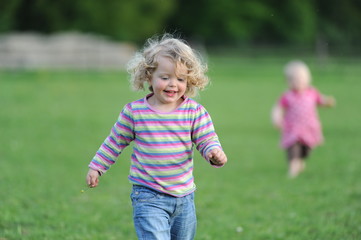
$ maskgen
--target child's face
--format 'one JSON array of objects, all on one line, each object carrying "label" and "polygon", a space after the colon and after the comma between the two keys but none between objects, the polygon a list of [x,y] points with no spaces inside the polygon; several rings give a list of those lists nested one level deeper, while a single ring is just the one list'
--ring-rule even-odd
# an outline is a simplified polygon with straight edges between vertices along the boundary
[{"label": "child's face", "polygon": [[296,90],[297,91],[301,91],[308,88],[310,83],[310,80],[309,75],[307,71],[301,68],[296,68],[293,73],[292,76],[289,77],[288,82],[290,89]]},{"label": "child's face", "polygon": [[157,57],[158,66],[153,73],[149,83],[151,85],[154,94],[153,103],[158,106],[167,106],[171,108],[178,106],[182,100],[180,98],[184,95],[187,88],[187,78],[186,80],[187,68],[183,65],[177,65],[172,59],[162,56]]}]

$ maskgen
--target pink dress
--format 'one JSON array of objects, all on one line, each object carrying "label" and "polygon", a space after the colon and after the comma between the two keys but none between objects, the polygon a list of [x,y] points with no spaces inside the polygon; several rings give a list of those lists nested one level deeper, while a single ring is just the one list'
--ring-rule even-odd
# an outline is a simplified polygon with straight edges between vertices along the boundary
[{"label": "pink dress", "polygon": [[281,146],[284,148],[288,148],[297,142],[300,142],[312,148],[322,143],[323,139],[322,130],[317,111],[317,105],[321,104],[322,99],[320,94],[317,89],[311,87],[301,92],[290,90],[284,93],[281,97],[279,101],[280,106],[284,109],[284,116],[282,130]]}]

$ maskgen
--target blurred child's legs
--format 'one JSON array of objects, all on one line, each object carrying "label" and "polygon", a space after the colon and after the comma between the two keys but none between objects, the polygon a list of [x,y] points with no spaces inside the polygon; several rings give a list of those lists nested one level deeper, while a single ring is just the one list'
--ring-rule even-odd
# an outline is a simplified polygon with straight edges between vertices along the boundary
[{"label": "blurred child's legs", "polygon": [[293,177],[297,177],[301,172],[305,170],[305,159],[309,156],[311,149],[311,148],[304,144],[300,142],[297,142],[291,146],[287,149],[287,153],[289,166],[289,176],[293,178]]},{"label": "blurred child's legs", "polygon": [[138,239],[155,240],[167,240],[171,239],[184,240],[190,240],[194,239],[196,228],[196,217],[194,201],[194,193],[188,195],[180,198],[175,197],[155,191],[146,187],[134,185],[131,196],[133,207],[133,219]]}]

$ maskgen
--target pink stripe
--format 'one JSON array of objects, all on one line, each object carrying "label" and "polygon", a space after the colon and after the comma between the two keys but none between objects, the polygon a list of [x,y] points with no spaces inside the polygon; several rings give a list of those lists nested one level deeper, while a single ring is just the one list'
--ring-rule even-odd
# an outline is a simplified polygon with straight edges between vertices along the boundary
[{"label": "pink stripe", "polygon": [[160,155],[148,156],[150,155],[143,154],[139,152],[135,152],[135,155],[140,157],[143,158],[150,160],[160,160],[164,159],[167,160],[176,158],[180,159],[178,158],[186,157],[190,155],[191,154],[186,152],[184,153],[174,154]]},{"label": "pink stripe", "polygon": [[96,156],[100,159],[108,163],[109,164],[114,164],[115,161],[111,160],[108,159],[104,157],[98,153],[96,153]]},{"label": "pink stripe", "polygon": [[115,157],[116,157],[118,156],[119,155],[113,152],[115,151],[105,145],[104,143],[102,146],[102,149],[111,155]]},{"label": "pink stripe", "polygon": [[[132,119],[127,116],[128,115],[122,114],[122,116],[121,114],[122,118],[126,120],[127,122],[132,123]],[[117,121],[117,123],[118,123],[118,122]]]},{"label": "pink stripe", "polygon": [[203,136],[202,137],[197,139],[197,142],[202,141],[205,139],[212,137],[216,135],[214,132],[212,132],[208,134]]},{"label": "pink stripe", "polygon": [[[167,182],[174,181],[176,182],[183,178],[185,176],[192,176],[192,174],[191,174],[193,169],[190,169],[190,170],[178,176],[160,177],[154,177],[152,178],[158,182]],[[151,175],[147,174],[146,175],[138,169],[134,167],[132,167],[132,172],[135,172],[142,176],[149,176]]]},{"label": "pink stripe", "polygon": [[113,146],[117,146],[118,145],[117,142],[116,142],[111,138],[109,136],[108,141],[108,142],[112,144]]},{"label": "pink stripe", "polygon": [[105,170],[106,170],[106,167],[102,165],[95,162],[91,162],[89,165],[89,167],[95,169],[100,169],[98,168]]},{"label": "pink stripe", "polygon": [[[139,115],[154,115],[154,112],[152,110],[148,109],[136,109],[138,110],[133,110],[134,114],[134,116]],[[194,111],[194,110],[190,108],[185,108],[187,109],[180,109],[174,112],[175,113],[171,113],[168,115],[176,115],[191,112],[189,111]]]},{"label": "pink stripe", "polygon": [[205,114],[199,117],[195,120],[196,123],[201,122],[205,119],[208,120],[209,119],[209,115],[207,114]]},{"label": "pink stripe", "polygon": [[[118,126],[118,123],[116,126],[117,131],[118,129],[124,131],[128,133],[131,133],[131,130],[130,129],[125,127],[121,125]],[[116,132],[113,132],[117,135],[120,135]],[[111,129],[114,131],[115,131],[115,128]]]},{"label": "pink stripe", "polygon": [[[129,176],[130,179],[136,182],[138,182],[142,183],[146,186],[148,186],[155,189],[159,189],[158,190],[168,194],[171,194],[171,192],[176,192],[178,189],[189,188],[193,185],[193,181],[189,181],[188,183],[182,184],[177,185],[172,187],[165,187],[163,188],[167,191],[164,191],[160,189],[159,188],[160,185],[155,184],[141,179],[135,179],[131,177],[133,176]],[[180,197],[184,195],[178,196],[180,195],[173,195]]]},{"label": "pink stripe", "polygon": [[165,148],[176,147],[174,148],[181,147],[190,147],[192,146],[192,142],[186,143],[181,143],[183,142],[177,143],[148,143],[138,142],[137,140],[137,145],[144,147],[149,147],[153,148],[160,147]]},{"label": "pink stripe", "polygon": [[[129,141],[131,140],[123,136],[115,136],[120,142],[120,140],[124,141],[124,144],[131,142]],[[113,146],[117,148],[118,147],[119,147],[117,142],[116,141],[109,137],[108,139],[108,143],[109,141]]]},{"label": "pink stripe", "polygon": [[131,177],[133,176],[129,176],[129,178],[137,182],[143,183],[146,187],[147,186],[151,187],[155,189],[159,189],[159,185],[152,183],[142,179],[135,179]]},{"label": "pink stripe", "polygon": [[177,191],[178,189],[189,188],[193,185],[193,180],[192,180],[187,183],[181,184],[174,186],[170,187],[166,187],[164,188],[168,191]]},{"label": "pink stripe", "polygon": [[177,181],[178,179],[178,182],[180,178],[181,179],[186,176],[192,176],[191,174],[192,170],[191,168],[191,170],[186,172],[181,175],[177,176],[173,176],[158,178],[154,178],[155,180],[160,181]]},{"label": "pink stripe", "polygon": [[[159,172],[163,172],[175,170],[179,170],[180,166],[176,165],[172,166],[168,166],[164,167],[158,166],[143,166],[143,168],[147,170],[152,171],[158,170]],[[183,164],[182,167],[185,165],[187,164]]]},{"label": "pink stripe", "polygon": [[[160,169],[160,170],[164,169],[171,170],[182,168],[183,168],[189,164],[191,164],[190,162],[194,161],[193,160],[192,158],[187,160],[182,164],[175,165],[169,166],[150,166],[142,165],[138,160],[136,157],[137,156],[132,155],[131,158],[135,165],[141,165],[143,169],[152,170],[156,169],[156,170]],[[157,158],[156,160],[158,160]]]},{"label": "pink stripe", "polygon": [[191,163],[188,163],[191,161],[186,161],[185,163],[177,165],[167,166],[142,166],[144,169],[152,171],[156,170],[163,171],[168,171],[175,170],[181,168],[183,168]]},{"label": "pink stripe", "polygon": [[137,125],[140,126],[175,126],[180,125],[182,126],[191,124],[190,123],[190,122],[186,120],[182,121],[151,121],[137,122]]},{"label": "pink stripe", "polygon": [[[146,137],[147,136],[169,136],[174,137],[174,133],[168,132],[140,132],[142,133],[138,133],[138,136]],[[189,132],[178,132],[177,135],[180,136],[187,136],[191,133]]]},{"label": "pink stripe", "polygon": [[[128,142],[129,142],[129,138],[126,138],[126,137],[122,135],[118,135],[118,134],[113,128],[112,131],[116,139],[121,140]],[[127,130],[125,130],[125,132],[130,134],[132,137],[133,133],[131,131]],[[116,142],[115,144],[117,144]]]},{"label": "pink stripe", "polygon": [[213,124],[210,122],[208,124],[201,127],[195,131],[197,133],[204,130],[209,130],[211,125]]}]

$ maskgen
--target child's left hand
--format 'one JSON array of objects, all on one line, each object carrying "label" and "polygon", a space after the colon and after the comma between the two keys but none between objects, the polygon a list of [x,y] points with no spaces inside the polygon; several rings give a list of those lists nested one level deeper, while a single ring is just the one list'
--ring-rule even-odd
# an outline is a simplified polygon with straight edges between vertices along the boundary
[{"label": "child's left hand", "polygon": [[323,102],[323,106],[328,107],[334,107],[336,105],[336,101],[334,97],[332,96],[321,96],[323,97],[322,102]]},{"label": "child's left hand", "polygon": [[221,166],[225,165],[227,161],[227,157],[225,153],[220,149],[212,149],[207,155],[208,158],[211,163],[212,164],[217,166]]}]

